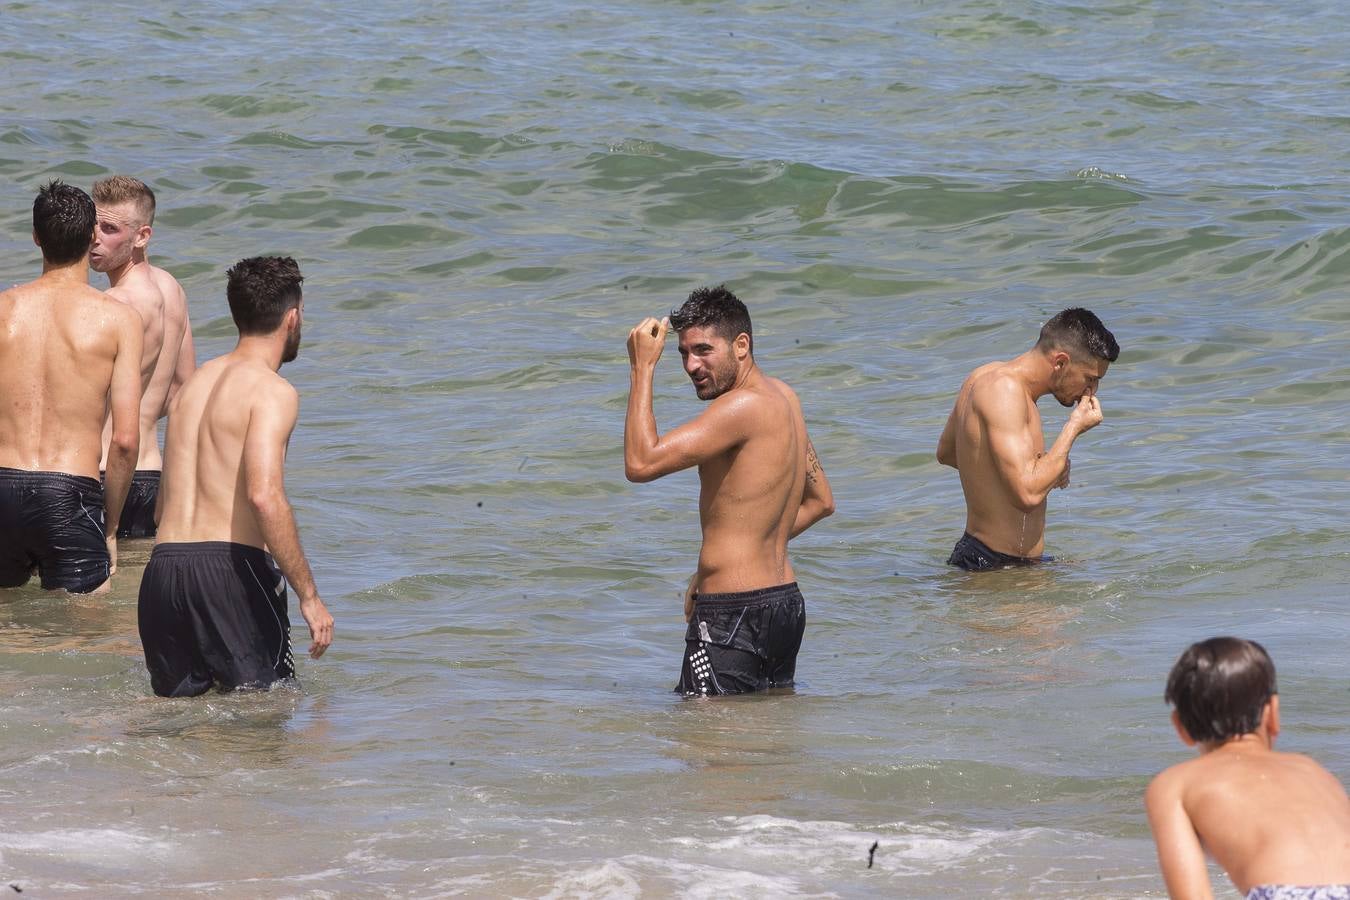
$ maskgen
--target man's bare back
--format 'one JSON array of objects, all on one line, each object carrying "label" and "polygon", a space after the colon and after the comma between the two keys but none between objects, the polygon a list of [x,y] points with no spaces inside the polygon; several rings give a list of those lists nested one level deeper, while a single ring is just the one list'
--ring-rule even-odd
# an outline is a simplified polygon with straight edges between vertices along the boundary
[{"label": "man's bare back", "polygon": [[[1013,360],[988,363],[974,370],[963,383],[936,449],[938,462],[958,469],[967,507],[966,532],[949,562],[967,569],[995,568],[1007,563],[1025,563],[1042,557],[1047,499],[1051,490],[1069,486],[1069,452],[1076,438],[1103,419],[1096,388],[1119,349],[1099,321],[1085,310],[1067,310],[1048,323],[1037,345]],[[1047,452],[1037,400],[1048,393],[1073,410],[1056,441]],[[1086,350],[1076,332],[1050,331],[1063,316],[1077,322],[1089,316],[1095,340]]]},{"label": "man's bare back", "polygon": [[[34,205],[34,240],[42,248],[43,270],[39,279],[0,294],[0,466],[6,486],[0,499],[0,585],[23,585],[36,569],[45,588],[84,592],[101,589],[117,568],[116,534],[138,451],[137,413],[140,397],[141,326],[137,314],[88,284],[89,252],[94,233],[95,207],[89,197],[77,188],[55,181],[42,188]],[[106,487],[98,481],[105,416],[111,422]]]},{"label": "man's bare back", "polygon": [[[98,478],[102,446],[101,438],[111,385],[125,415],[125,399],[140,396],[141,323],[133,311],[88,285],[80,273],[57,279],[41,279],[0,293],[0,384],[4,385],[4,402],[0,402],[0,466],[33,471],[51,471]],[[114,402],[113,414],[120,412]]]},{"label": "man's bare back", "polygon": [[[1160,823],[1169,819],[1198,836],[1202,846],[1225,870],[1242,893],[1264,884],[1350,884],[1350,802],[1340,781],[1306,755],[1275,751],[1254,736],[1244,737],[1173,767],[1158,776],[1148,790],[1149,817]],[[1191,870],[1192,878],[1205,880],[1205,893],[1181,891],[1173,896],[1208,896],[1208,878],[1201,858]]]},{"label": "man's bare back", "polygon": [[177,394],[170,410],[163,481],[160,489],[161,514],[157,536],[159,543],[227,541],[265,549],[266,542],[256,516],[251,513],[245,471],[249,463],[249,451],[262,442],[278,444],[282,457],[297,415],[298,397],[292,385],[264,363],[225,355],[202,365]]},{"label": "man's bare back", "polygon": [[1258,896],[1280,893],[1277,889],[1300,885],[1285,894],[1290,897],[1314,897],[1312,886],[1337,886],[1324,896],[1350,896],[1350,800],[1340,782],[1308,756],[1274,751],[1274,744],[1282,729],[1274,663],[1262,644],[1237,637],[1214,637],[1188,646],[1169,673],[1164,699],[1174,706],[1171,723],[1182,742],[1199,750],[1199,756],[1168,768],[1153,779],[1145,794],[1145,804],[1168,894],[1181,900],[1213,897],[1205,857],[1206,851],[1221,865],[1241,892]]}]

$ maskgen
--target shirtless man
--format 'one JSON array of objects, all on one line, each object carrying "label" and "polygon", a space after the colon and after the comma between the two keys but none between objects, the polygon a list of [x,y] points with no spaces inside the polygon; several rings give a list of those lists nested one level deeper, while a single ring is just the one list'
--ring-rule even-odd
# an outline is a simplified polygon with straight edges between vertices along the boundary
[{"label": "shirtless man", "polygon": [[1193,645],[1184,652],[1169,675],[1164,699],[1175,706],[1171,722],[1185,745],[1199,747],[1200,756],[1167,769],[1153,779],[1144,800],[1169,896],[1189,900],[1213,898],[1204,855],[1207,850],[1249,900],[1350,900],[1350,801],[1340,781],[1307,756],[1274,751],[1273,744],[1280,731],[1279,708],[1274,665],[1261,644],[1236,638],[1219,636]]},{"label": "shirtless man", "polygon": [[[645,482],[697,465],[701,483],[700,512],[703,540],[697,568],[686,595],[686,651],[677,692],[687,695],[732,694],[792,684],[805,622],[804,604],[787,551],[788,541],[835,510],[830,486],[810,441],[798,397],[784,382],[761,373],[753,359],[750,316],[743,303],[724,287],[698,289],[667,319],[646,318],[628,336],[631,383],[625,427],[625,474],[630,481]],[[679,332],[678,348],[699,399],[712,402],[700,416],[660,437],[652,406],[653,374],[669,327]]]},{"label": "shirtless man", "polygon": [[283,484],[284,459],[299,408],[296,390],[277,373],[281,365],[297,357],[303,316],[302,277],[293,258],[263,257],[242,260],[228,271],[227,298],[240,336],[236,349],[197,368],[174,398],[169,412],[157,539],[142,580],[138,609],[139,628],[153,689],[160,696],[196,696],[216,685],[223,689],[266,687],[278,680],[293,677],[286,583],[295,589],[312,638],[310,657],[319,658],[332,640],[333,621],[317,591]]},{"label": "shirtless man", "polygon": [[151,266],[145,255],[152,232],[155,204],[154,193],[141,181],[125,176],[113,176],[94,183],[93,194],[98,216],[95,241],[91,254],[91,267],[109,276],[108,294],[137,310],[144,327],[142,371],[143,390],[140,411],[140,453],[118,534],[121,538],[143,538],[155,536],[154,509],[161,474],[162,460],[157,437],[157,423],[166,410],[170,389],[195,368],[187,322],[186,298],[177,282],[169,273]]},{"label": "shirtless man", "polygon": [[[1051,489],[1069,487],[1069,452],[1076,438],[1103,420],[1097,393],[1099,382],[1119,353],[1118,343],[1097,317],[1086,309],[1072,308],[1060,312],[1044,325],[1035,346],[1013,360],[993,362],[979,367],[964,381],[938,444],[937,461],[958,469],[967,507],[966,530],[947,563],[972,572],[1038,562],[1043,552],[1046,504]],[[1048,393],[1073,412],[1047,453],[1037,401]]]},{"label": "shirtless man", "polygon": [[[43,272],[37,280],[0,293],[0,588],[24,585],[36,568],[43,588],[87,593],[105,587],[117,563],[116,533],[138,451],[137,409],[140,398],[141,324],[135,312],[88,285],[88,261],[96,221],[93,200],[77,188],[54,181],[41,189],[34,203],[32,234],[43,255]],[[106,490],[98,480],[104,421],[111,414]]]}]

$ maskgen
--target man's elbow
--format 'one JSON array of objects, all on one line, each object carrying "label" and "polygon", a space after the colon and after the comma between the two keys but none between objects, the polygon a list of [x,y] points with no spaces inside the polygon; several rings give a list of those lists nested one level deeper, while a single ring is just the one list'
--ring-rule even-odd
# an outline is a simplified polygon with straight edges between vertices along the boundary
[{"label": "man's elbow", "polygon": [[625,476],[628,481],[635,483],[646,483],[655,480],[659,475],[650,468],[636,463],[625,461]]},{"label": "man's elbow", "polygon": [[832,497],[822,501],[819,517],[821,519],[832,516],[836,510],[836,505]]},{"label": "man's elbow", "polygon": [[249,504],[259,521],[271,520],[288,509],[288,503],[283,491],[271,486],[263,486],[251,489],[246,493]]},{"label": "man's elbow", "polygon": [[1027,513],[1034,512],[1045,504],[1046,498],[1046,494],[1036,494],[1020,491],[1014,494],[1013,499],[1014,505],[1020,512]]},{"label": "man's elbow", "polygon": [[138,430],[122,430],[114,429],[110,435],[109,444],[109,456],[120,456],[124,458],[136,459],[139,454],[140,435]]},{"label": "man's elbow", "polygon": [[937,461],[942,465],[957,468],[957,461],[955,452],[948,448],[940,446],[937,450],[936,455]]}]

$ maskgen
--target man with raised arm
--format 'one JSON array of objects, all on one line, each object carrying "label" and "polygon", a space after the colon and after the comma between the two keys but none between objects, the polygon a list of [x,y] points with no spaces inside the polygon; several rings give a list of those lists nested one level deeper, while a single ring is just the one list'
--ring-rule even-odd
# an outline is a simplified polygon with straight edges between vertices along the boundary
[{"label": "man with raised arm", "polygon": [[[1045,512],[1050,490],[1069,486],[1070,450],[1076,438],[1103,420],[1097,393],[1099,383],[1120,352],[1116,340],[1092,312],[1077,307],[1061,311],[1043,326],[1037,344],[1013,360],[988,363],[976,369],[964,382],[937,446],[938,462],[958,469],[967,508],[966,530],[947,563],[971,572],[1039,562],[1044,548]],[[1060,404],[1074,409],[1050,450],[1046,451],[1037,400],[1051,393]]]},{"label": "man with raised arm", "polygon": [[319,658],[332,640],[333,620],[318,594],[284,488],[283,473],[286,449],[298,415],[298,395],[277,370],[298,355],[303,315],[302,276],[293,258],[265,257],[242,260],[227,272],[227,299],[240,336],[236,349],[201,366],[186,382],[170,404],[157,539],[142,580],[138,607],[139,629],[154,692],[162,696],[195,696],[210,689],[261,688],[294,675],[287,610],[287,581],[295,590],[312,638],[310,656]]},{"label": "man with raised arm", "polygon": [[[162,459],[157,436],[157,423],[166,410],[170,389],[195,366],[187,323],[186,297],[170,274],[150,265],[146,257],[155,211],[155,194],[140,180],[120,175],[99,180],[92,188],[97,212],[97,226],[90,266],[109,277],[108,294],[138,311],[144,328],[142,371],[143,390],[140,408],[140,453],[117,536],[124,538],[154,537],[154,509],[161,475]],[[109,435],[105,428],[105,447]]]},{"label": "man with raised arm", "polygon": [[[137,411],[140,398],[141,324],[136,313],[88,285],[89,251],[94,238],[95,205],[83,191],[55,180],[42,188],[33,206],[33,236],[43,255],[43,271],[37,280],[0,293],[0,588],[24,585],[36,570],[43,588],[87,593],[105,587],[117,563],[116,533],[138,451]],[[105,487],[98,480],[105,417],[112,417]]]},{"label": "man with raised arm", "polygon": [[[804,604],[787,551],[788,541],[834,511],[831,489],[809,438],[798,397],[784,382],[766,375],[755,364],[750,317],[743,303],[724,287],[698,289],[667,319],[646,318],[628,336],[631,384],[624,434],[625,474],[630,481],[645,482],[697,465],[701,484],[699,508],[703,539],[697,568],[686,595],[686,650],[677,691],[689,696],[741,693],[792,684],[805,624]],[[698,397],[710,404],[697,418],[660,436],[652,408],[654,370],[670,327],[679,332],[678,348]]]}]

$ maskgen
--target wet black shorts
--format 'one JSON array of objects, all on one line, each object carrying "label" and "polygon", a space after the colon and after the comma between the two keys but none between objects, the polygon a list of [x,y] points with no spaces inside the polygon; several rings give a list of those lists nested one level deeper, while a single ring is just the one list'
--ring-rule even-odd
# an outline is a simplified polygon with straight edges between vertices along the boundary
[{"label": "wet black shorts", "polygon": [[96,479],[62,473],[20,470],[0,467],[0,587],[17,587],[27,582],[36,568],[44,589],[63,589],[76,593],[89,592],[103,584],[109,578],[110,562],[104,531],[104,505],[102,488]]},{"label": "wet black shorts", "polygon": [[270,555],[258,548],[229,542],[157,543],[144,572],[139,593],[138,615],[139,631],[154,693],[170,697],[196,696],[216,685],[224,690],[267,687],[275,681],[295,676],[290,644],[286,583]]},{"label": "wet black shorts", "polygon": [[[155,507],[161,479],[161,472],[157,470],[136,470],[121,512],[117,537],[130,539],[154,537],[157,529],[154,519]],[[106,486],[106,473],[101,474]]]},{"label": "wet black shorts", "polygon": [[956,545],[946,564],[970,571],[982,571],[1017,566],[1027,566],[1034,565],[1046,560],[1042,558],[1031,558],[1008,555],[991,549],[966,531]]},{"label": "wet black shorts", "polygon": [[793,684],[797,656],[806,624],[804,601],[796,583],[744,592],[695,595],[694,612],[686,633],[686,650],[677,692],[690,696],[744,693]]}]

